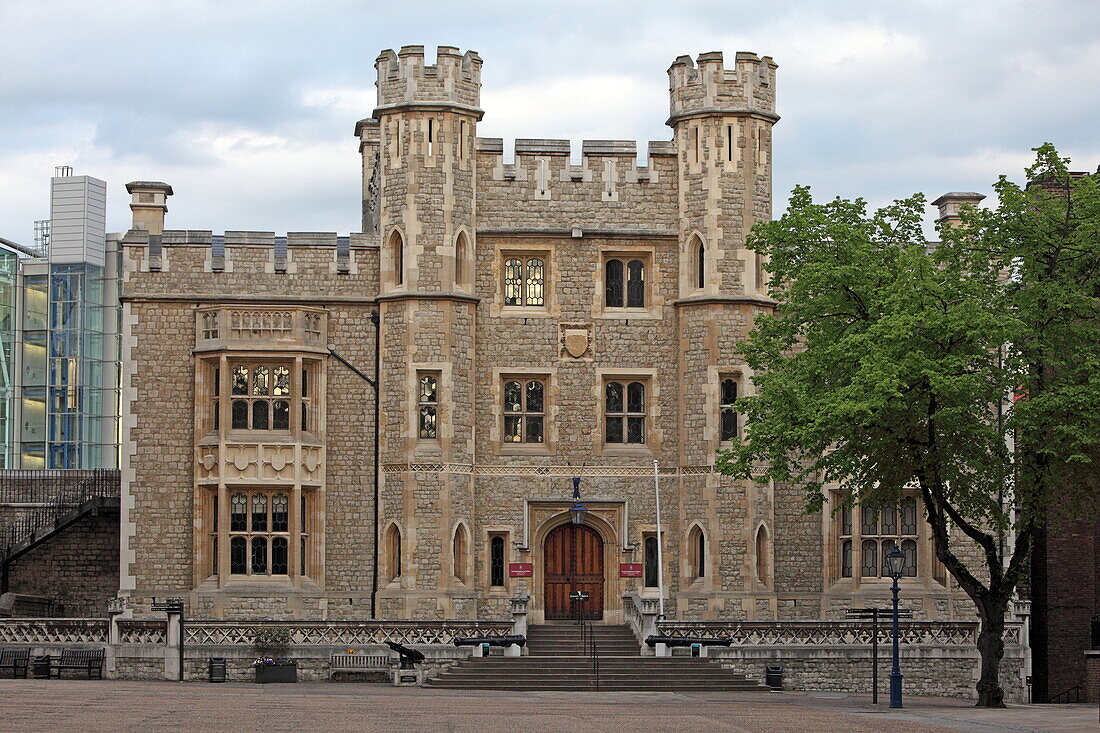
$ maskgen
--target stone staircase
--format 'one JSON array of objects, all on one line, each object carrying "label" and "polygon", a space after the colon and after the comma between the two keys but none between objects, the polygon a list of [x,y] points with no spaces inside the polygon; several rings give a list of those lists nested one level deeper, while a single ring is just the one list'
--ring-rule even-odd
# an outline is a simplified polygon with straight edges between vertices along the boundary
[{"label": "stone staircase", "polygon": [[465,660],[428,682],[428,686],[437,688],[530,691],[768,691],[767,687],[722,667],[714,661],[698,658],[641,656],[639,644],[627,626],[593,626],[598,668],[585,652],[578,625],[562,623],[528,627],[528,655],[519,658],[495,656]]}]

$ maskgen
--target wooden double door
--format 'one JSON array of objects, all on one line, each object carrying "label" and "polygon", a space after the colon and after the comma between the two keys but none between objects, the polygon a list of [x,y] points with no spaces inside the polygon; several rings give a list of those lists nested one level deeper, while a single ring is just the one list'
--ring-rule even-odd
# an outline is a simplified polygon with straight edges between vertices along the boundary
[{"label": "wooden double door", "polygon": [[[545,616],[547,620],[576,618],[579,613],[588,620],[599,620],[603,618],[604,574],[604,548],[602,540],[595,530],[584,525],[566,524],[552,530],[544,542],[544,598]],[[588,592],[588,599],[578,604],[571,601],[570,594],[574,591]]]}]

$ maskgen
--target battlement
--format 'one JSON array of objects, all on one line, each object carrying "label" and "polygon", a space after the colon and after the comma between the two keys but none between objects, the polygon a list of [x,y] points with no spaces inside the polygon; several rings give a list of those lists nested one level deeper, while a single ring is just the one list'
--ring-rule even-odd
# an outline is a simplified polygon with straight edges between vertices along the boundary
[{"label": "battlement", "polygon": [[775,110],[775,71],[778,65],[768,56],[758,57],[754,52],[736,52],[734,68],[725,69],[723,52],[707,52],[699,55],[696,63],[690,56],[679,56],[669,68],[670,112],[669,125],[673,125],[683,117],[701,115],[734,114],[758,114],[776,119]]},{"label": "battlement", "polygon": [[[594,181],[614,177],[616,183],[646,183],[655,180],[653,158],[660,156],[674,157],[676,153],[673,142],[654,141],[648,142],[647,155],[650,165],[637,166],[638,144],[632,140],[582,140],[579,166],[572,164],[572,142],[567,139],[516,139],[514,146],[514,163],[504,164],[504,141],[500,138],[477,138],[477,153],[491,161],[490,167],[495,180],[526,182],[541,179],[539,189],[544,195],[550,186],[548,176],[561,183]],[[608,181],[611,186],[607,191],[612,192],[615,185]]]},{"label": "battlement", "polygon": [[437,104],[470,108],[479,114],[482,58],[473,50],[462,54],[457,47],[438,46],[435,65],[425,65],[424,46],[405,46],[397,53],[389,49],[382,51],[376,61],[378,95],[376,117],[384,110],[408,105]]}]

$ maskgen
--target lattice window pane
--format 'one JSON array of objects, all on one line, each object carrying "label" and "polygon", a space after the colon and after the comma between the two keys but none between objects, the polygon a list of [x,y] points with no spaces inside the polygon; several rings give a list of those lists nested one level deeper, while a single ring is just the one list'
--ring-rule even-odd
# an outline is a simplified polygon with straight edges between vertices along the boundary
[{"label": "lattice window pane", "polygon": [[909,496],[902,499],[902,510],[901,535],[917,535],[917,518],[916,501],[915,497]]},{"label": "lattice window pane", "polygon": [[505,551],[504,538],[500,536],[493,536],[490,541],[490,584],[493,586],[504,586],[504,567]]},{"label": "lattice window pane", "polygon": [[419,437],[422,439],[437,439],[437,416],[436,407],[432,406],[425,406],[420,409],[419,416]]},{"label": "lattice window pane", "polygon": [[605,408],[607,413],[622,413],[624,404],[623,397],[623,384],[616,382],[609,382],[606,386],[606,393]]},{"label": "lattice window pane", "polygon": [[522,261],[517,258],[508,258],[505,263],[505,291],[504,304],[507,306],[517,306],[522,305],[522,283],[523,279],[522,266]]},{"label": "lattice window pane", "polygon": [[721,404],[724,406],[731,406],[737,401],[737,382],[733,379],[728,378],[721,381]]},{"label": "lattice window pane", "polygon": [[272,498],[272,532],[285,532],[289,531],[289,498],[287,494],[283,493],[277,493]]},{"label": "lattice window pane", "polygon": [[646,536],[644,544],[644,581],[645,587],[658,587],[658,553],[657,540],[656,536]]},{"label": "lattice window pane", "polygon": [[895,545],[895,541],[891,539],[886,539],[881,542],[881,559],[882,557],[881,569],[882,575],[886,578],[888,570],[887,557],[894,549]]},{"label": "lattice window pane", "polygon": [[433,403],[437,401],[437,382],[436,378],[430,375],[425,375],[419,380],[420,388],[420,403]]},{"label": "lattice window pane", "polygon": [[276,400],[273,404],[273,414],[272,427],[276,430],[285,430],[289,429],[290,416],[289,407],[289,402],[282,400]]},{"label": "lattice window pane", "polygon": [[528,416],[526,419],[526,443],[543,443],[543,417],[539,416]]},{"label": "lattice window pane", "polygon": [[720,441],[731,441],[736,439],[738,435],[737,414],[734,410],[727,408],[721,410]]},{"label": "lattice window pane", "polygon": [[841,544],[841,577],[848,578],[852,577],[852,540],[844,540]]},{"label": "lattice window pane", "polygon": [[268,545],[266,537],[253,537],[251,543],[251,573],[254,575],[266,575],[268,572]]},{"label": "lattice window pane", "polygon": [[536,258],[530,258],[527,262],[526,293],[526,305],[539,307],[544,305],[544,265],[543,260]]},{"label": "lattice window pane", "polygon": [[624,284],[623,281],[624,270],[622,261],[615,259],[607,260],[605,267],[605,307],[623,307]]},{"label": "lattice window pane", "polygon": [[255,430],[265,430],[269,429],[269,403],[265,400],[257,400],[252,403],[252,428]]},{"label": "lattice window pane", "polygon": [[623,418],[608,416],[606,419],[606,443],[623,443]]},{"label": "lattice window pane", "polygon": [[253,371],[253,381],[252,394],[259,396],[267,396],[269,393],[269,371],[267,367],[263,366],[258,366]]},{"label": "lattice window pane", "polygon": [[917,551],[916,542],[912,540],[903,540],[901,545],[904,556],[903,570],[902,575],[905,577],[917,577]]},{"label": "lattice window pane", "polygon": [[626,442],[633,444],[643,444],[645,440],[644,418],[640,417],[627,417],[627,435]]},{"label": "lattice window pane", "polygon": [[253,495],[252,500],[252,522],[251,531],[256,532],[266,532],[268,525],[267,518],[268,502],[266,494],[258,493]]},{"label": "lattice window pane", "polygon": [[851,536],[853,527],[852,520],[852,509],[846,505],[841,508],[841,534],[847,536]]},{"label": "lattice window pane", "polygon": [[543,412],[543,386],[541,382],[533,380],[527,383],[526,392],[526,412]]},{"label": "lattice window pane", "polygon": [[521,423],[522,417],[519,415],[509,415],[504,417],[504,442],[515,443],[521,442]]},{"label": "lattice window pane", "polygon": [[862,556],[861,573],[863,577],[878,577],[878,545],[876,541],[870,540],[864,540],[862,544]]},{"label": "lattice window pane", "polygon": [[231,553],[230,564],[230,570],[231,574],[245,574],[247,571],[247,541],[245,537],[239,536],[231,537],[230,546]]},{"label": "lattice window pane", "polygon": [[248,368],[242,365],[234,367],[232,374],[233,381],[232,392],[233,395],[248,395]]},{"label": "lattice window pane", "polygon": [[504,394],[504,408],[505,412],[522,412],[522,390],[519,381],[509,381],[505,383]]},{"label": "lattice window pane", "polygon": [[861,507],[860,515],[862,520],[861,525],[861,532],[865,535],[878,535],[878,514],[875,510],[865,507]]},{"label": "lattice window pane", "polygon": [[232,495],[230,502],[230,531],[247,531],[247,498],[245,494],[238,493]]},{"label": "lattice window pane", "polygon": [[627,392],[627,413],[645,413],[645,389],[643,384],[639,382],[631,382],[628,387]]},{"label": "lattice window pane", "polygon": [[290,371],[287,367],[279,366],[274,369],[274,384],[272,392],[273,396],[286,396],[290,394],[290,384],[289,379]]},{"label": "lattice window pane", "polygon": [[886,506],[881,511],[881,533],[884,535],[892,535],[897,534],[897,513],[895,508],[891,506]]},{"label": "lattice window pane", "polygon": [[285,537],[276,537],[272,539],[271,548],[271,573],[274,575],[284,575],[288,574],[288,539]]},{"label": "lattice window pane", "polygon": [[628,276],[626,306],[639,308],[644,306],[644,295],[645,291],[644,272],[644,265],[642,261],[636,259],[630,261],[627,266]]}]

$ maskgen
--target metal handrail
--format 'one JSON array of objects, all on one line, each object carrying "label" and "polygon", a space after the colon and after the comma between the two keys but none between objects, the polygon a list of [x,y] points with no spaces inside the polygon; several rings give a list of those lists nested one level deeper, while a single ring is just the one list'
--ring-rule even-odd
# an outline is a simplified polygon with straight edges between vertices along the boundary
[{"label": "metal handrail", "polygon": [[[1084,685],[1079,684],[1075,686],[1055,695],[1048,696],[1047,704],[1070,703],[1081,703],[1081,695]],[[1072,693],[1073,699],[1069,699]]]},{"label": "metal handrail", "polygon": [[[11,549],[25,542],[33,542],[43,530],[51,531],[66,512],[97,499],[116,498],[120,496],[120,472],[116,469],[95,470],[67,472],[59,470],[29,471],[11,471],[0,477],[0,497],[7,503],[24,503],[36,505],[21,517],[0,530],[0,557],[11,555]],[[43,489],[38,483],[52,478],[56,479],[81,477],[77,483],[64,483],[60,486],[52,482]]]}]

